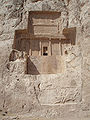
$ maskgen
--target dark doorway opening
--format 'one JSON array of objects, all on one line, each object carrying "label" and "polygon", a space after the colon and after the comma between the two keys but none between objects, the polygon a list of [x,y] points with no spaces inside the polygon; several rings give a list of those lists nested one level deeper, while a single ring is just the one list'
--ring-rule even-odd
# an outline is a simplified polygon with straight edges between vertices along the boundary
[{"label": "dark doorway opening", "polygon": [[43,56],[48,56],[48,47],[43,47]]}]

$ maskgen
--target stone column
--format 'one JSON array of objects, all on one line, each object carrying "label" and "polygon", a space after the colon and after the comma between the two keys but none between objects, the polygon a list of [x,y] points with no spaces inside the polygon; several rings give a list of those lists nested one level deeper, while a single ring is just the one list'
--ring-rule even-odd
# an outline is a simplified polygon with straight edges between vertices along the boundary
[{"label": "stone column", "polygon": [[30,40],[30,45],[29,56],[33,55],[32,54],[31,47],[31,42]]},{"label": "stone column", "polygon": [[64,47],[63,41],[61,39],[61,55],[63,55]]},{"label": "stone column", "polygon": [[39,56],[43,55],[42,54],[42,50],[41,52],[42,48],[41,39],[39,42],[40,51],[39,49]]},{"label": "stone column", "polygon": [[51,56],[51,39],[49,39],[49,44],[48,51],[48,55]]},{"label": "stone column", "polygon": [[61,57],[61,40],[59,40],[59,54]]}]

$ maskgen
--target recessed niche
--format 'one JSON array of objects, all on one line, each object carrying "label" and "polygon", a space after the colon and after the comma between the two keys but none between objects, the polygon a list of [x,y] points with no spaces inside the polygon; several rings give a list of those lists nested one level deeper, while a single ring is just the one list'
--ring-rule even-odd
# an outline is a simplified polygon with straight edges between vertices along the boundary
[{"label": "recessed niche", "polygon": [[64,28],[66,29],[62,30],[61,18],[61,14],[60,12],[52,11],[30,11],[28,17],[28,25],[27,29],[23,30],[16,30],[15,33],[13,48],[16,51],[12,51],[12,54],[10,56],[10,61],[13,61],[17,59],[17,58],[19,59],[17,52],[18,51],[25,52],[27,55],[27,74],[37,75],[40,74],[52,74],[61,73],[63,70],[64,72],[64,62],[63,55],[67,54],[68,56],[68,52],[66,51],[64,51],[64,45],[69,45],[67,44],[75,45],[76,33],[76,28]]}]

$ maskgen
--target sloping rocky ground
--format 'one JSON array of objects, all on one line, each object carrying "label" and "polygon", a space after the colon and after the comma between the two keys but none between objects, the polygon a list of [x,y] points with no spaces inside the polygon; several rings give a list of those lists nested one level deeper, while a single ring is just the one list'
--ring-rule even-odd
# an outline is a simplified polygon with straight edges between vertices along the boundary
[{"label": "sloping rocky ground", "polygon": [[[35,118],[40,119],[41,117],[41,120],[48,118],[52,120],[54,119],[63,120],[65,119],[70,120],[89,120],[90,118],[90,1],[88,0],[1,0],[0,3],[0,120],[12,120],[16,119],[16,120],[20,119],[21,120],[32,120]],[[77,31],[76,41],[76,45],[72,47],[71,45],[70,49],[67,48],[69,54],[66,58],[65,56],[67,68],[67,73],[66,73],[62,75],[56,74],[58,75],[44,76],[45,75],[39,76],[32,76],[24,75],[22,65],[23,65],[23,61],[21,62],[17,61],[17,68],[13,69],[15,65],[12,65],[11,69],[8,69],[9,59],[10,54],[12,50],[12,46],[14,38],[14,34],[15,30],[20,29],[26,29],[27,27],[27,21],[28,11],[32,11],[30,10],[41,10],[62,11],[61,15],[63,27],[64,28],[76,27]],[[43,106],[41,105],[42,99],[45,99],[44,90],[50,89],[57,90],[57,93],[62,94],[58,92],[62,89],[56,89],[59,87],[63,88],[61,87],[63,86],[67,88],[71,86],[75,87],[75,89],[66,89],[62,92],[64,97],[60,97],[57,105],[52,105],[47,106],[47,105]],[[53,98],[54,94],[52,94],[51,98]],[[66,96],[66,91],[68,91],[68,93]],[[58,84],[62,85],[58,87]],[[60,80],[60,83],[57,82]],[[42,91],[44,92],[40,92],[40,90]],[[51,89],[50,87],[51,84]],[[38,96],[41,95],[40,97]],[[67,102],[69,101],[70,103]]]}]

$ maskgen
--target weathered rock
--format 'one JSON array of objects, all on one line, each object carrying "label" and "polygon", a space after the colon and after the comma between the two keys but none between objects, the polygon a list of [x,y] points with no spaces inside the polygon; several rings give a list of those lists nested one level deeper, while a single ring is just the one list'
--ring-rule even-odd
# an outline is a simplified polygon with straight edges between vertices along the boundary
[{"label": "weathered rock", "polygon": [[[57,120],[68,118],[66,119],[78,120],[82,119],[87,120],[85,119],[90,119],[90,62],[89,64],[90,58],[90,40],[89,42],[90,36],[90,0],[6,0],[1,0],[0,3],[0,112],[0,119],[3,120],[23,119],[27,118],[28,115],[31,120],[30,116],[31,117],[38,118],[38,117],[42,118],[59,119]],[[14,34],[15,30],[20,29],[26,29],[28,21],[28,11],[61,11],[61,16],[62,28],[76,27],[76,35],[75,44],[65,44],[63,51],[65,52],[65,56],[63,58],[65,63],[64,64],[65,71],[59,74],[33,75],[28,75],[24,73],[28,72],[26,70],[27,63],[26,65],[27,57],[23,52],[23,58],[21,52],[17,51],[13,51],[11,55],[14,38]],[[18,116],[11,117],[6,115],[11,113],[29,113],[23,116],[22,115]],[[12,55],[16,52],[14,56]],[[5,114],[5,116],[1,116]]]}]

